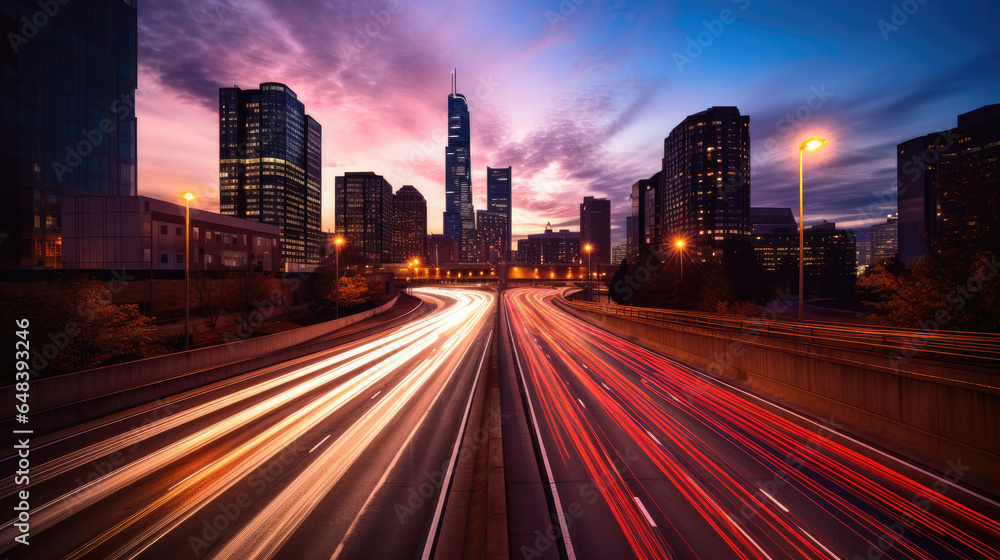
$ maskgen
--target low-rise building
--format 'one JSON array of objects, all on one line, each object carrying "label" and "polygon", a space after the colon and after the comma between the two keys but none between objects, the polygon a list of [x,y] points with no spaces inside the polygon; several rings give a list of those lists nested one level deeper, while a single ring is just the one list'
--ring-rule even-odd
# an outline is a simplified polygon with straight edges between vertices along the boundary
[{"label": "low-rise building", "polygon": [[[185,270],[185,206],[143,196],[84,196],[63,198],[62,203],[62,266],[68,269],[146,271]],[[190,271],[254,270],[264,272],[280,272],[282,267],[279,227],[192,208],[190,212],[191,225],[190,242]]]}]

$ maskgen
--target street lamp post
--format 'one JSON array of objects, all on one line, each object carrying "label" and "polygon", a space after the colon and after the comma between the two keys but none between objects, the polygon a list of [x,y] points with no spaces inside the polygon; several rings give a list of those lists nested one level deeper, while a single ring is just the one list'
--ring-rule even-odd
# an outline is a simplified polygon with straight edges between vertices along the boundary
[{"label": "street lamp post", "polygon": [[827,139],[813,138],[802,143],[799,147],[800,162],[799,169],[799,286],[798,319],[803,320],[804,302],[804,214],[803,191],[803,155],[805,150],[814,150],[826,144]]},{"label": "street lamp post", "polygon": [[680,277],[680,281],[683,281],[683,255],[682,253],[685,246],[685,241],[681,239],[675,240],[675,245],[678,249],[679,271]]},{"label": "street lamp post", "polygon": [[588,301],[593,300],[592,281],[591,254],[593,248],[591,244],[586,244],[584,248],[587,254],[588,266],[588,280],[587,289]]},{"label": "street lamp post", "polygon": [[190,202],[194,197],[193,193],[189,192],[185,192],[182,196],[185,200],[185,254],[184,258],[185,270],[185,327],[184,331],[185,345],[185,350],[190,350],[190,317],[189,282],[190,260]]},{"label": "street lamp post", "polygon": [[408,268],[411,264],[413,268],[411,271],[411,276],[408,288],[409,288],[409,295],[413,296],[412,295],[412,284],[415,279],[416,268],[419,264],[419,259],[413,259],[412,263],[408,263]]},{"label": "street lamp post", "polygon": [[339,318],[339,259],[340,247],[346,241],[341,235],[334,238],[335,250],[335,320]]}]

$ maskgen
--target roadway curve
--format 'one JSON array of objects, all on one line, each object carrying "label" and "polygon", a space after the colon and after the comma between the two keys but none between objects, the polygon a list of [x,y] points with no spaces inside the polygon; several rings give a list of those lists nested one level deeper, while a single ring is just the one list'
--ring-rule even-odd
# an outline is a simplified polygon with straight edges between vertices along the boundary
[{"label": "roadway curve", "polygon": [[[414,292],[437,309],[418,320],[326,351],[208,386],[41,440],[32,448],[30,546],[15,545],[13,520],[0,526],[0,553],[13,558],[324,558],[422,558],[431,550],[464,419],[490,338],[495,296],[483,291],[423,289]],[[0,481],[0,509],[10,516],[15,504],[13,478]],[[0,472],[13,473],[13,456],[0,460]]]},{"label": "roadway curve", "polygon": [[[793,423],[756,398],[575,318],[553,306],[554,290],[516,289],[504,293],[507,322],[542,461],[558,523],[553,534],[568,559],[643,558],[757,559],[1000,558],[1000,506],[983,496],[974,510],[949,498],[965,490],[941,478],[932,490],[882,464],[832,441],[827,435],[836,429],[800,417]],[[527,545],[511,553],[518,558],[538,558],[549,545],[540,531],[536,550]]]}]

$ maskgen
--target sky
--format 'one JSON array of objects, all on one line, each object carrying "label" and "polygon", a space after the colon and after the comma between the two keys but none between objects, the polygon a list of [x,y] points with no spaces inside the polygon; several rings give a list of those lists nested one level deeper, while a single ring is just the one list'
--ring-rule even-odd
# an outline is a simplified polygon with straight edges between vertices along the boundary
[{"label": "sky", "polygon": [[194,207],[219,212],[218,88],[234,86],[252,90],[265,81],[289,85],[323,129],[323,231],[334,229],[334,177],[348,171],[375,171],[397,188],[413,184],[428,201],[428,232],[442,233],[447,106],[452,69],[458,67],[458,88],[470,101],[474,202],[485,210],[486,167],[513,167],[513,231],[515,239],[541,231],[548,221],[556,228],[577,229],[582,196],[606,197],[612,201],[612,241],[624,242],[631,184],[660,170],[664,139],[685,117],[713,106],[736,106],[750,118],[752,206],[798,207],[798,144],[807,137],[828,137],[828,145],[805,156],[805,224],[829,220],[847,228],[864,228],[895,211],[895,146],[904,140],[956,126],[957,115],[1000,100],[1000,2],[923,0],[821,2],[742,0],[632,2],[610,0],[474,1],[159,0],[139,3],[138,194],[171,200],[187,189],[195,193]]}]

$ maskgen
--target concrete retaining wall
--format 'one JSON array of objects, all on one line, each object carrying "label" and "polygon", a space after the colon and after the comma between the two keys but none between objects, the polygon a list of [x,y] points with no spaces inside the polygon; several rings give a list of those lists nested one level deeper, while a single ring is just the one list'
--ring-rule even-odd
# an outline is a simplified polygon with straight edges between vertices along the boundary
[{"label": "concrete retaining wall", "polygon": [[13,419],[16,412],[15,386],[0,387],[0,439],[8,438],[12,428],[32,428],[37,436],[230,377],[323,350],[331,345],[329,341],[308,342],[324,337],[334,331],[384,312],[396,304],[397,296],[380,307],[333,321],[222,345],[192,350],[32,381],[30,385],[30,416],[28,425],[15,426]]},{"label": "concrete retaining wall", "polygon": [[812,344],[773,339],[737,332],[726,332],[705,328],[653,323],[562,306],[591,323],[645,345],[664,354],[820,418],[831,418],[862,436],[908,458],[944,472],[949,461],[972,467],[963,480],[997,495],[1000,486],[1000,372],[981,368],[915,360],[894,365],[886,355],[865,353]]}]

